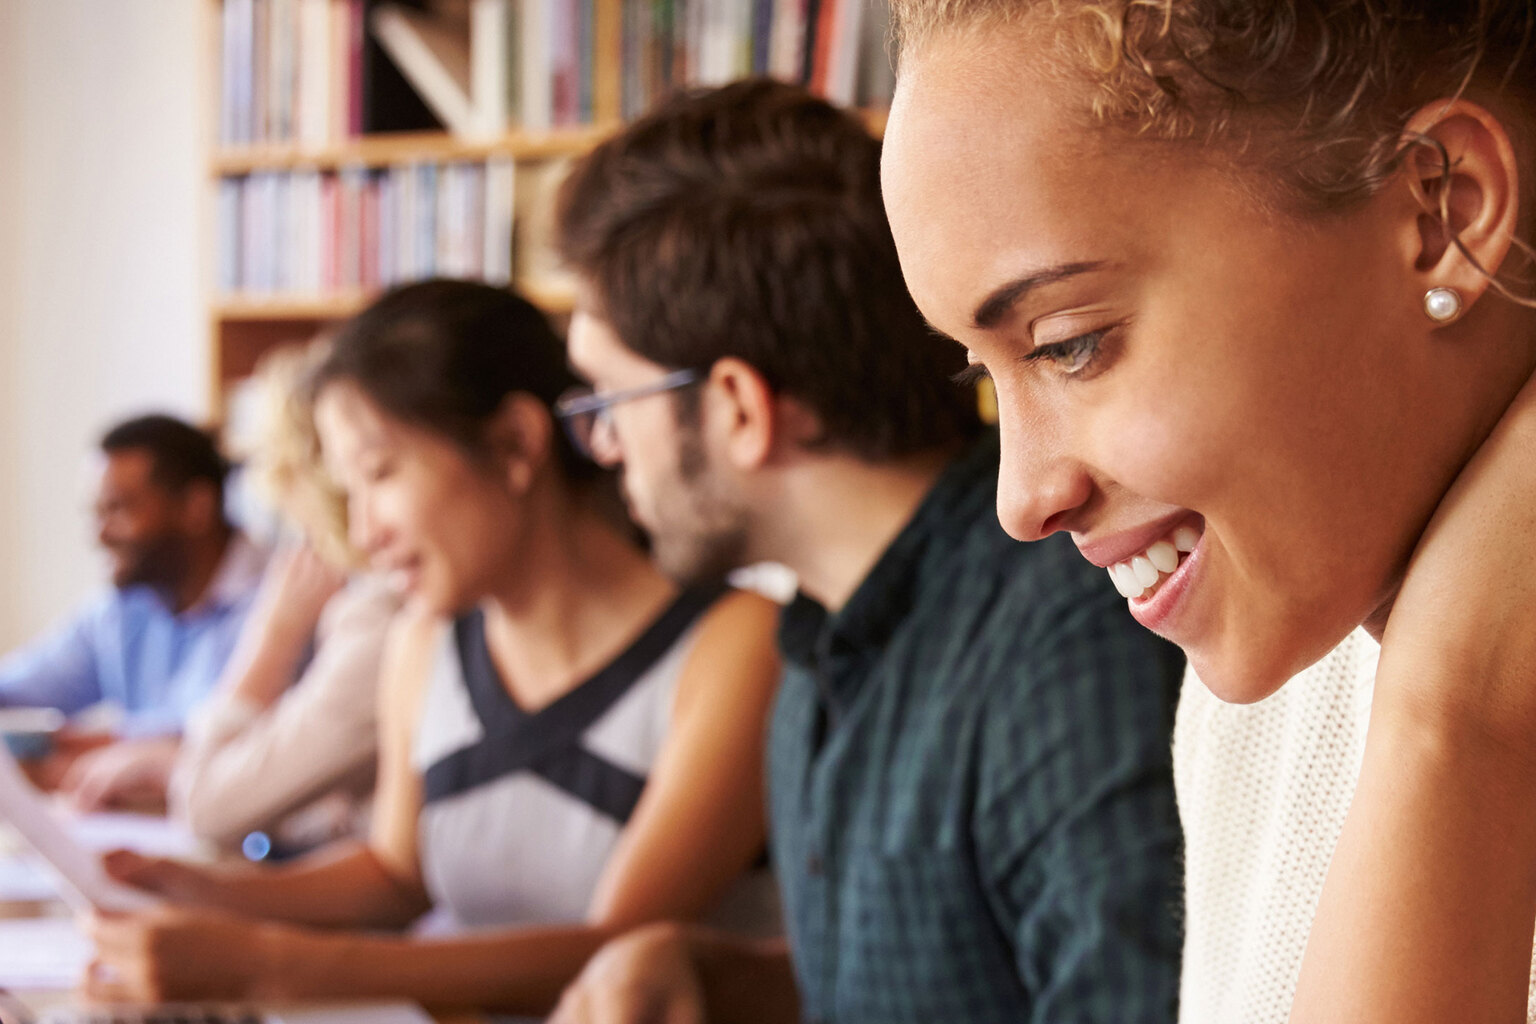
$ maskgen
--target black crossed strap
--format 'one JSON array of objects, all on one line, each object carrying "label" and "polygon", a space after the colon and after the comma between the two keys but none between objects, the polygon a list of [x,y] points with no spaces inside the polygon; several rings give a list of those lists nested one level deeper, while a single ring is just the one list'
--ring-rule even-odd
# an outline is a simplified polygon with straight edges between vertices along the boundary
[{"label": "black crossed strap", "polygon": [[450,797],[519,771],[530,771],[624,825],[640,798],[646,779],[583,747],[580,737],[627,693],[727,588],[717,587],[684,591],[615,659],[584,682],[540,711],[528,713],[513,700],[492,660],[485,638],[484,614],[478,609],[454,620],[454,639],[468,695],[484,734],[475,744],[451,753],[428,767],[423,780],[426,803]]}]

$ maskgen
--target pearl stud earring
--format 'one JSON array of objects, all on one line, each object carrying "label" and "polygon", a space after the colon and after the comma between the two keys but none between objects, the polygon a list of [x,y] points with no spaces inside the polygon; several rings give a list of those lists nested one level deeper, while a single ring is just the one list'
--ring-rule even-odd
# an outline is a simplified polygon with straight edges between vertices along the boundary
[{"label": "pearl stud earring", "polygon": [[1424,311],[1429,318],[1438,323],[1447,323],[1455,319],[1462,312],[1462,298],[1458,291],[1449,287],[1436,287],[1427,291],[1424,296]]}]

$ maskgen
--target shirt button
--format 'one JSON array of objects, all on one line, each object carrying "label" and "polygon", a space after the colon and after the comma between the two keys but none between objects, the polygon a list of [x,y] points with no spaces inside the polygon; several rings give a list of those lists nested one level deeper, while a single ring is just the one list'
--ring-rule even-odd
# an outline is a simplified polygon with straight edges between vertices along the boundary
[{"label": "shirt button", "polygon": [[[817,853],[812,853],[807,856],[805,864],[806,871],[810,876],[817,877],[821,876],[824,871],[824,863],[821,857]],[[807,1023],[810,1024],[818,1024],[818,1021],[814,1020]]]}]

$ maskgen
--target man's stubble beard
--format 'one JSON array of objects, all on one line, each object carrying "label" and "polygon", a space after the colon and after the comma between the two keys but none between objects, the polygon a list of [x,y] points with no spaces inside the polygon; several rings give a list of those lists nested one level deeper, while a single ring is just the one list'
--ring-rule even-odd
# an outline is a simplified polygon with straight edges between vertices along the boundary
[{"label": "man's stubble beard", "polygon": [[736,496],[723,493],[718,476],[712,472],[698,427],[681,421],[679,416],[678,486],[671,488],[672,500],[657,499],[657,513],[660,521],[652,534],[653,558],[664,573],[683,585],[695,586],[720,582],[732,571],[747,563],[751,540],[751,523],[749,511]]},{"label": "man's stubble beard", "polygon": [[122,589],[137,586],[147,586],[159,591],[173,594],[179,591],[190,569],[190,541],[172,532],[168,532],[129,546],[129,558],[121,567],[114,570],[113,586]]}]

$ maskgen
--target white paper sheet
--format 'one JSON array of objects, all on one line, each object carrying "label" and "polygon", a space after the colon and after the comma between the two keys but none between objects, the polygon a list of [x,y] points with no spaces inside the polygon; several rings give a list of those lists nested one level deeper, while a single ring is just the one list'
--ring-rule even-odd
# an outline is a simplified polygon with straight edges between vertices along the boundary
[{"label": "white paper sheet", "polygon": [[21,991],[65,991],[75,987],[94,953],[91,943],[70,918],[45,917],[24,919],[0,919],[0,987]]},{"label": "white paper sheet", "polygon": [[185,827],[162,816],[115,812],[84,814],[56,809],[79,844],[92,851],[103,852],[115,849],[127,849],[149,856],[196,858],[204,852],[199,842]]},{"label": "white paper sheet", "polygon": [[43,798],[25,777],[8,750],[0,745],[0,814],[47,863],[60,880],[60,896],[76,911],[95,909],[118,912],[145,909],[156,904],[157,900],[145,892],[123,885],[106,875],[97,853],[84,847],[52,812]]},{"label": "white paper sheet", "polygon": [[19,902],[33,903],[51,901],[59,898],[59,888],[47,866],[35,854],[19,852],[0,856],[0,902],[12,903]]}]

